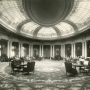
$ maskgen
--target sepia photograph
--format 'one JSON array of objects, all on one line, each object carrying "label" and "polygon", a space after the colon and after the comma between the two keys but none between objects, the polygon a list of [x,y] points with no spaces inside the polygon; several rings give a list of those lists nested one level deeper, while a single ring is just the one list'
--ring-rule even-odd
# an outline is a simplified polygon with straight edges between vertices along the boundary
[{"label": "sepia photograph", "polygon": [[90,90],[90,0],[0,0],[0,90]]}]

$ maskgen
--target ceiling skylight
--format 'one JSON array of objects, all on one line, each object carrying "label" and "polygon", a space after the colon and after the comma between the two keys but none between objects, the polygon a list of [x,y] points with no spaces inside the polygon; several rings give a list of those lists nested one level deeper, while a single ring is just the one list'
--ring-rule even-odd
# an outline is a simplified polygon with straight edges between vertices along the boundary
[{"label": "ceiling skylight", "polygon": [[30,23],[26,23],[26,24],[22,26],[21,31],[21,33],[25,33],[31,36],[33,36],[33,33],[38,26],[39,28],[39,25],[33,22],[28,22]]},{"label": "ceiling skylight", "polygon": [[[2,21],[3,20],[4,23],[6,23],[6,26],[8,24],[8,26],[12,26],[13,28],[15,28],[15,30],[18,24],[28,18],[25,15],[24,12],[19,11],[22,9],[19,9],[22,8],[22,5],[19,4],[19,2],[21,2],[22,0],[2,0],[0,1],[0,21]],[[18,4],[17,4],[18,3]]]},{"label": "ceiling skylight", "polygon": [[53,37],[57,37],[57,34],[55,30],[51,27],[44,27],[42,28],[41,28],[37,34],[37,37],[41,37],[48,38]]},{"label": "ceiling skylight", "polygon": [[75,0],[75,4],[71,13],[67,19],[71,21],[77,25],[79,30],[81,30],[87,26],[90,22],[90,0]]},{"label": "ceiling skylight", "polygon": [[62,36],[63,36],[74,33],[74,30],[72,26],[67,23],[62,22],[56,25],[56,26],[60,31]]},{"label": "ceiling skylight", "polygon": [[[34,6],[32,2],[32,4],[33,9],[32,10],[36,8],[36,10],[40,9],[40,11],[41,9],[43,14],[43,9],[45,9],[47,14],[46,13],[46,17],[44,17],[43,16],[44,14],[41,15],[41,12],[40,15],[38,11],[37,11],[40,18],[37,19],[43,19],[42,20],[42,22],[38,23],[38,20],[35,19],[37,18],[33,18],[29,16],[28,17],[29,12],[24,11],[25,9],[24,5],[22,4],[24,4],[23,0],[0,0],[0,24],[5,27],[9,30],[10,30],[16,33],[20,31],[21,36],[23,33],[26,36],[30,35],[28,36],[34,37],[34,35],[37,40],[37,38],[41,39],[39,38],[44,39],[44,38],[48,40],[49,38],[52,39],[52,37],[57,38],[61,38],[67,36],[76,34],[77,30],[79,34],[81,32],[87,28],[87,29],[90,28],[90,0],[73,0],[73,1],[70,5],[74,6],[67,9],[69,10],[70,8],[71,12],[69,14],[67,10],[65,7],[67,14],[67,18],[66,15],[64,19],[60,18],[61,20],[62,21],[54,21],[58,23],[54,23],[49,25],[51,26],[48,26],[47,20],[49,20],[51,24],[51,22],[55,19],[56,20],[56,19],[52,17],[52,21],[51,21],[50,16],[51,18],[50,14],[52,13],[49,13],[49,16],[48,13],[47,7],[39,8],[39,6],[37,3],[38,7],[37,9],[37,6],[35,7],[33,7]],[[58,15],[60,14],[62,16],[61,12],[62,8],[64,8],[60,6],[60,10],[57,11],[60,11],[60,13]],[[63,0],[62,4],[68,4],[64,2],[66,1],[64,0]],[[26,0],[29,2],[25,2],[29,5],[30,1],[29,3],[30,0]],[[27,7],[27,11],[30,11],[31,9]],[[46,1],[44,0],[42,0],[40,5],[42,6],[42,1]],[[45,21],[45,27],[44,24],[41,23]],[[37,17],[37,12],[36,15],[34,11],[35,16]],[[51,10],[55,10],[51,8],[50,10]],[[53,1],[53,6],[54,4],[54,0]],[[28,5],[26,4],[25,4],[26,7]],[[48,19],[47,16],[48,16],[50,17]],[[51,2],[50,5],[52,6]],[[36,20],[34,21],[33,19],[34,19]],[[47,1],[46,4],[47,6]],[[74,1],[74,5],[73,3]],[[55,9],[57,10],[57,8]],[[54,15],[54,11],[53,12]],[[43,3],[44,5],[44,2]],[[42,18],[41,17],[42,15]]]}]

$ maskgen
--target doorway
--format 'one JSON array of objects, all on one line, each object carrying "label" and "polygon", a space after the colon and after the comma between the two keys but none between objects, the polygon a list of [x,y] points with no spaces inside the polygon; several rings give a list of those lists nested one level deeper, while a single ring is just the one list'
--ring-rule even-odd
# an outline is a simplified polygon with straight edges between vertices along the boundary
[{"label": "doorway", "polygon": [[33,48],[33,55],[35,58],[36,59],[40,58],[39,57],[39,47],[40,49],[39,45],[34,45]]},{"label": "doorway", "polygon": [[75,53],[77,57],[82,56],[82,44],[83,43],[79,42],[75,44],[75,50],[76,52]]},{"label": "doorway", "polygon": [[50,45],[44,45],[44,58],[49,59],[50,59]]},{"label": "doorway", "polygon": [[87,42],[87,57],[90,57],[90,40],[88,41]]},{"label": "doorway", "polygon": [[70,57],[71,55],[71,44],[66,44],[65,47],[65,55],[66,57]]}]

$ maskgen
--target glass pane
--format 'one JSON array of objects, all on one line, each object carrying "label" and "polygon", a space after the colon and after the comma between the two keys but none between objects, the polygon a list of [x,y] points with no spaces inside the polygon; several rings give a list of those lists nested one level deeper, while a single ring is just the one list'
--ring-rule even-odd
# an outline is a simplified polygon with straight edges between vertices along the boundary
[{"label": "glass pane", "polygon": [[72,26],[64,22],[62,22],[56,25],[56,26],[60,31],[62,36],[63,36],[74,33],[74,30]]},{"label": "glass pane", "polygon": [[22,3],[22,0],[1,0],[0,3],[0,20],[2,25],[3,23],[7,25],[5,26],[12,27],[15,31],[17,26],[17,25],[28,18],[25,14],[23,8],[22,9],[22,4],[19,3]]},{"label": "glass pane", "polygon": [[22,26],[21,31],[21,33],[23,33],[27,34],[31,36],[33,35],[33,33],[38,26],[39,28],[39,25],[33,22],[30,22]]},{"label": "glass pane", "polygon": [[71,13],[70,14],[67,18],[69,20],[76,24],[78,26],[79,30],[81,30],[88,26],[90,22],[90,0],[75,0],[74,6]]},{"label": "glass pane", "polygon": [[37,37],[42,37],[46,38],[57,37],[57,34],[55,30],[51,27],[45,27],[41,28],[37,34]]}]

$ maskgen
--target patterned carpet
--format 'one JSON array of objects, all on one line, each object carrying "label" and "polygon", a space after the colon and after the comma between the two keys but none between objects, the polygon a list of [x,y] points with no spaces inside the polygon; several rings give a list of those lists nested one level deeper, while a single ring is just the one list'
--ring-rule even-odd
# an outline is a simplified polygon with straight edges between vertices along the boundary
[{"label": "patterned carpet", "polygon": [[[47,61],[43,62],[45,61],[38,61],[35,67],[35,72],[33,75],[32,73],[29,75],[22,75],[22,73],[17,74],[15,75],[11,75],[11,74],[9,63],[5,62],[0,62],[0,90],[90,90],[90,76],[85,76],[87,75],[80,74],[76,77],[72,77],[66,76],[65,72],[65,68],[64,63],[63,61],[56,61],[56,64],[55,61],[49,61],[49,62]],[[52,67],[54,68],[52,69],[46,69],[45,71],[43,64],[43,63],[48,66],[47,67],[47,68]],[[47,63],[51,62],[50,66],[49,64],[45,64],[45,62]],[[41,67],[43,69],[38,69]],[[60,66],[57,66],[58,65]],[[56,69],[57,68],[59,69]]]}]

